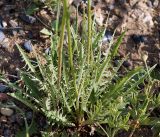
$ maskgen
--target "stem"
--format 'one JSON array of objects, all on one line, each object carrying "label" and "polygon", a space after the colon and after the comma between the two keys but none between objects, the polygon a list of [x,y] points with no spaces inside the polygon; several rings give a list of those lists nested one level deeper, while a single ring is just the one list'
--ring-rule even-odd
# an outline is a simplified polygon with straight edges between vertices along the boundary
[{"label": "stem", "polygon": [[61,1],[57,0],[57,10],[56,23],[56,36],[58,36],[59,23],[60,11],[60,2]]},{"label": "stem", "polygon": [[117,130],[113,129],[111,137],[115,137],[116,131]]},{"label": "stem", "polygon": [[64,8],[66,12],[66,26],[68,37],[68,43],[69,57],[69,62],[71,70],[72,72],[73,70],[73,59],[72,44],[71,38],[70,23],[70,16],[68,11],[68,7],[67,0],[64,0]]},{"label": "stem", "polygon": [[136,127],[135,125],[128,137],[132,137],[136,129]]},{"label": "stem", "polygon": [[136,120],[136,122],[131,132],[128,137],[132,137],[137,127],[138,121],[140,120]]},{"label": "stem", "polygon": [[106,135],[107,137],[111,137],[109,135],[103,127],[97,122],[96,124],[101,128]]},{"label": "stem", "polygon": [[77,89],[76,80],[75,69],[74,71],[73,57],[72,42],[71,34],[70,25],[70,15],[68,10],[69,6],[68,8],[68,2],[69,1],[65,0],[63,2],[64,9],[66,13],[66,26],[68,37],[68,45],[69,59],[69,63],[71,70],[71,75],[73,78],[73,82],[76,95],[76,109],[78,120],[78,124],[79,122],[80,121],[81,121],[80,111],[79,104],[79,94]]},{"label": "stem", "polygon": [[87,56],[88,66],[90,64],[91,56],[91,47],[92,49],[91,45],[92,41],[91,37],[92,25],[91,11],[91,0],[88,0],[88,43],[87,47],[88,45],[87,50],[88,54],[87,52]]},{"label": "stem", "polygon": [[63,9],[63,14],[62,21],[61,30],[60,39],[58,45],[58,89],[60,89],[61,78],[62,74],[62,51],[63,47],[64,35],[65,28],[66,16],[66,11],[67,10]]}]

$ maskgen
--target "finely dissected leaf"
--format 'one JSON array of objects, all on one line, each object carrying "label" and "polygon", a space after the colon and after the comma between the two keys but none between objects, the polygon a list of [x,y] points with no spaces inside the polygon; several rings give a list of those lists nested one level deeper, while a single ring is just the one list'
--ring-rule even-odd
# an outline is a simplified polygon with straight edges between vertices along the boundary
[{"label": "finely dissected leaf", "polygon": [[38,87],[37,83],[34,83],[36,82],[32,80],[26,73],[22,72],[21,71],[22,79],[25,83],[25,84],[29,89],[31,92],[29,93],[30,95],[31,96],[35,98],[39,98],[40,95],[41,97],[41,93],[40,90],[36,87]]},{"label": "finely dissected leaf", "polygon": [[118,83],[115,84],[113,89],[112,90],[111,94],[113,94],[115,92],[120,91],[123,87],[124,89],[124,87],[129,81],[130,80],[132,79],[130,78],[134,78],[132,77],[138,73],[139,73],[144,69],[141,67],[139,67],[137,68],[134,70],[133,70],[127,74],[123,79],[122,77],[122,81],[121,79]]},{"label": "finely dissected leaf", "polygon": [[97,35],[94,41],[93,42],[93,49],[97,48],[99,45],[99,40],[100,42],[103,36],[104,36],[105,30],[101,32],[97,34]]},{"label": "finely dissected leaf", "polygon": [[[131,91],[141,83],[143,83],[144,79],[148,76],[148,72],[144,72],[144,74],[137,79],[139,80],[136,80],[136,82],[132,84],[130,88],[127,89],[128,92]],[[151,73],[155,67],[157,65],[154,65],[151,69],[150,67],[149,73]]]},{"label": "finely dissected leaf", "polygon": [[111,55],[113,57],[118,54],[117,53],[117,52],[120,45],[125,34],[125,32],[123,32],[120,36],[117,41],[114,45],[113,48]]},{"label": "finely dissected leaf", "polygon": [[[37,123],[34,122],[36,121],[34,121],[29,129],[29,135],[31,135],[35,133],[36,133],[38,128]],[[16,137],[26,137],[26,128],[23,128],[17,132],[15,136]]]},{"label": "finely dissected leaf", "polygon": [[36,112],[36,111],[40,111],[36,105],[34,104],[33,104],[32,100],[31,100],[27,97],[26,97],[21,93],[19,92],[21,91],[16,91],[18,92],[8,94],[17,100],[21,102]]},{"label": "finely dissected leaf", "polygon": [[100,81],[104,73],[104,72],[107,68],[109,64],[111,58],[109,56],[108,59],[107,57],[99,68],[98,68],[96,76],[96,82],[99,84]]},{"label": "finely dissected leaf", "polygon": [[35,70],[34,66],[33,66],[28,58],[22,48],[18,45],[17,46],[17,47],[19,50],[25,62],[28,66],[29,68],[32,72],[35,72]]},{"label": "finely dissected leaf", "polygon": [[[63,124],[67,124],[68,120],[66,118],[63,114],[56,110],[54,111],[48,111],[44,112],[48,118],[52,121],[61,122]],[[69,124],[69,123],[68,122],[68,124]]]}]

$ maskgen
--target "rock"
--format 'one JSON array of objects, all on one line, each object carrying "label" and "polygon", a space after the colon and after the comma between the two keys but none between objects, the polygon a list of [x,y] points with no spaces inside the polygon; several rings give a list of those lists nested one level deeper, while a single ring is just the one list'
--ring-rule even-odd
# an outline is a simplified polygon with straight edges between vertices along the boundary
[{"label": "rock", "polygon": [[103,22],[104,20],[101,9],[100,8],[96,10],[95,13],[95,19],[97,23],[99,26],[103,26]]},{"label": "rock", "polygon": [[27,113],[26,111],[26,119],[31,122],[33,117],[33,112],[32,111],[28,111]]},{"label": "rock", "polygon": [[109,10],[113,10],[115,7],[115,5],[114,4],[110,4],[108,7]]},{"label": "rock", "polygon": [[135,35],[135,34],[131,36],[132,40],[137,44],[145,42],[145,38],[141,35]]},{"label": "rock", "polygon": [[9,128],[5,128],[3,131],[3,136],[6,137],[11,137],[11,130]]},{"label": "rock", "polygon": [[8,88],[6,85],[0,84],[0,93],[5,92]]},{"label": "rock", "polygon": [[2,44],[2,43],[6,37],[5,38],[5,34],[1,31],[0,32],[0,44]]},{"label": "rock", "polygon": [[122,5],[126,4],[126,0],[118,0],[118,2]]},{"label": "rock", "polygon": [[50,50],[52,50],[48,47],[45,51],[45,54],[49,55],[50,54]]},{"label": "rock", "polygon": [[144,16],[143,21],[145,23],[150,27],[152,27],[154,24],[152,18],[152,16],[148,13],[147,12]]},{"label": "rock", "polygon": [[6,38],[1,42],[2,47],[6,49],[10,48],[9,47],[9,40],[10,39]]},{"label": "rock", "polygon": [[0,93],[0,102],[8,100],[8,95],[4,93]]},{"label": "rock", "polygon": [[76,7],[80,5],[81,0],[74,0],[73,3],[74,6]]},{"label": "rock", "polygon": [[33,32],[31,31],[28,32],[28,37],[31,39],[33,39],[34,35],[33,37]]},{"label": "rock", "polygon": [[106,30],[104,38],[102,40],[103,43],[110,42],[112,39],[112,35],[113,35],[111,31]]},{"label": "rock", "polygon": [[4,2],[2,1],[0,1],[0,7],[4,5]]},{"label": "rock", "polygon": [[154,0],[153,5],[156,9],[158,6],[160,1],[158,0]]},{"label": "rock", "polygon": [[14,115],[16,114],[12,115],[9,119],[11,123],[15,123],[16,121],[16,115]]},{"label": "rock", "polygon": [[32,24],[36,22],[36,18],[32,16],[24,14],[21,14],[20,17],[20,19],[27,23]]},{"label": "rock", "polygon": [[6,123],[7,121],[7,120],[6,116],[1,116],[0,119],[0,124],[1,122]]},{"label": "rock", "polygon": [[[11,26],[11,27],[16,28],[14,27],[18,27],[18,23],[16,21],[12,20],[10,20],[9,23]],[[15,30],[11,30],[12,34],[15,35],[17,34],[17,31]]]},{"label": "rock", "polygon": [[11,116],[14,112],[11,108],[1,108],[0,111],[2,115],[7,116]]},{"label": "rock", "polygon": [[124,61],[123,64],[123,66],[127,68],[131,68],[132,64],[131,61]]},{"label": "rock", "polygon": [[151,8],[153,7],[151,6],[153,6],[151,1],[149,0],[147,2],[147,6]]},{"label": "rock", "polygon": [[28,52],[32,52],[33,51],[32,46],[32,44],[30,40],[26,41],[25,41],[24,45],[24,49]]},{"label": "rock", "polygon": [[139,0],[129,0],[129,2],[130,6],[134,6]]}]

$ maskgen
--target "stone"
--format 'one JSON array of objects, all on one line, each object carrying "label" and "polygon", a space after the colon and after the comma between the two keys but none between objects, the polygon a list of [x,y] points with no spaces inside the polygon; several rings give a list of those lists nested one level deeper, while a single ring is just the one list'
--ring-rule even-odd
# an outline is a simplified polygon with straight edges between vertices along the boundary
[{"label": "stone", "polygon": [[26,118],[28,121],[32,121],[33,116],[33,112],[32,111],[28,111],[27,113],[26,111]]},{"label": "stone", "polygon": [[148,13],[146,14],[145,15],[143,19],[144,24],[145,23],[150,27],[152,27],[154,24],[152,18],[152,16]]},{"label": "stone", "polygon": [[6,49],[10,48],[9,47],[9,43],[10,45],[9,40],[9,38],[5,38],[1,43],[2,47]]},{"label": "stone", "polygon": [[8,88],[6,85],[0,84],[0,93],[5,92]]},{"label": "stone", "polygon": [[112,35],[113,35],[111,31],[106,30],[104,38],[102,40],[103,43],[110,42],[112,39]]},{"label": "stone", "polygon": [[0,119],[0,123],[3,122],[1,123],[6,123],[7,121],[7,120],[6,116],[1,116]]},{"label": "stone", "polygon": [[0,44],[2,44],[2,43],[6,37],[5,38],[5,34],[1,31],[0,32]]},{"label": "stone", "polygon": [[10,108],[4,108],[6,107],[2,108],[1,107],[0,111],[2,115],[6,116],[10,116],[15,112]]},{"label": "stone", "polygon": [[0,102],[8,100],[8,95],[4,93],[0,93]]},{"label": "stone", "polygon": [[123,64],[123,66],[127,68],[131,68],[132,66],[132,65],[131,61],[124,61]]},{"label": "stone", "polygon": [[36,22],[36,18],[32,16],[24,14],[21,14],[20,17],[20,19],[27,23],[32,24]]},{"label": "stone", "polygon": [[8,128],[4,128],[3,132],[3,136],[6,137],[11,137],[11,130]]},{"label": "stone", "polygon": [[32,44],[30,40],[26,41],[25,41],[24,45],[24,49],[28,52],[32,52],[33,51],[32,46]]},{"label": "stone", "polygon": [[[11,27],[16,28],[14,27],[18,27],[18,23],[16,21],[12,20],[10,20],[9,23],[11,26]],[[17,31],[13,29],[12,31],[11,29],[12,34],[15,35],[17,34]]]},{"label": "stone", "polygon": [[158,6],[160,1],[158,0],[154,0],[153,5],[156,9]]},{"label": "stone", "polygon": [[103,22],[104,20],[101,9],[100,8],[96,10],[95,13],[95,19],[97,23],[99,26],[103,26]]},{"label": "stone", "polygon": [[133,34],[131,37],[132,39],[135,43],[136,44],[142,43],[145,42],[145,38],[141,35],[137,35]]},{"label": "stone", "polygon": [[50,54],[50,50],[52,50],[48,47],[45,51],[45,54],[49,55]]}]

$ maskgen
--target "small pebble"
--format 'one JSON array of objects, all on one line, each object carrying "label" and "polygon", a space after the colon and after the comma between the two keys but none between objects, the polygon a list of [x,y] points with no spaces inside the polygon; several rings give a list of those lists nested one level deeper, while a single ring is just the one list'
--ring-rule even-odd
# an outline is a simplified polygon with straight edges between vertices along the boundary
[{"label": "small pebble", "polygon": [[122,5],[126,4],[126,0],[119,0],[119,3]]},{"label": "small pebble", "polygon": [[31,31],[28,32],[28,37],[31,39],[33,39],[34,35],[33,37],[33,32]]},{"label": "small pebble", "polygon": [[11,123],[15,123],[16,121],[16,115],[12,115],[9,119]]},{"label": "small pebble", "polygon": [[0,93],[5,92],[8,88],[6,85],[0,84]]},{"label": "small pebble", "polygon": [[24,45],[24,49],[28,52],[32,52],[33,51],[32,46],[32,44],[30,40],[26,41],[25,41]]},{"label": "small pebble", "polygon": [[112,39],[112,35],[113,35],[111,31],[106,30],[104,38],[102,40],[103,43],[110,42]]},{"label": "small pebble", "polygon": [[7,120],[6,116],[1,116],[0,118],[0,122],[6,123],[7,121]]},{"label": "small pebble", "polygon": [[32,24],[36,22],[36,18],[32,16],[24,14],[21,14],[20,17],[23,21],[27,23]]},{"label": "small pebble", "polygon": [[6,38],[4,33],[1,31],[0,32],[0,44],[3,42],[5,38]]},{"label": "small pebble", "polygon": [[5,38],[1,43],[2,47],[6,49],[10,48],[9,47],[9,43],[10,45],[9,40],[9,38]]},{"label": "small pebble", "polygon": [[149,0],[147,2],[147,6],[151,8],[153,7],[151,6],[153,6],[151,1]]},{"label": "small pebble", "polygon": [[50,53],[50,48],[48,48],[45,50],[45,54],[49,55]]},{"label": "small pebble", "polygon": [[160,1],[158,0],[154,0],[153,5],[156,9],[157,8]]},{"label": "small pebble", "polygon": [[5,128],[3,132],[3,136],[6,137],[11,137],[11,130],[9,128]]},{"label": "small pebble", "polygon": [[123,64],[124,67],[129,68],[133,65],[132,64],[130,61],[124,61]]},{"label": "small pebble", "polygon": [[[16,21],[12,20],[10,20],[9,23],[11,26],[11,27],[16,28],[14,27],[18,27],[18,23]],[[11,29],[12,34],[15,35],[17,34],[17,31],[13,29],[12,31]]]},{"label": "small pebble", "polygon": [[4,101],[8,100],[8,95],[4,93],[0,93],[0,101]]},{"label": "small pebble", "polygon": [[145,42],[145,40],[144,36],[140,35],[132,35],[131,37],[133,41],[137,44]]},{"label": "small pebble", "polygon": [[1,108],[0,111],[2,115],[7,116],[11,116],[14,112],[11,108]]},{"label": "small pebble", "polygon": [[26,116],[27,120],[31,121],[33,117],[33,112],[32,111],[28,111],[26,114]]}]

